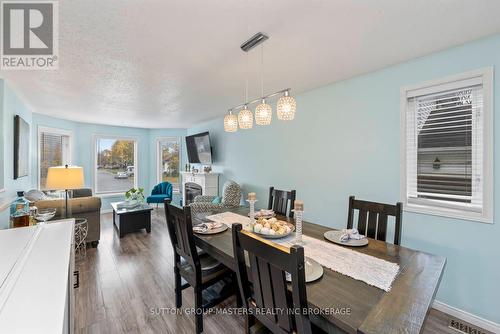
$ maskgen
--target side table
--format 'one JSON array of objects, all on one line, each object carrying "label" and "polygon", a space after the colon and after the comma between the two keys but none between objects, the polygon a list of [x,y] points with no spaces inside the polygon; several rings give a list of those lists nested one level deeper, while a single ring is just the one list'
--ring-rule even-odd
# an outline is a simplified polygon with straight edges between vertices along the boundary
[{"label": "side table", "polygon": [[86,243],[85,241],[87,236],[88,230],[88,226],[87,219],[81,218],[75,218],[75,227],[74,231],[75,237],[75,253],[76,253],[81,257],[86,257]]}]

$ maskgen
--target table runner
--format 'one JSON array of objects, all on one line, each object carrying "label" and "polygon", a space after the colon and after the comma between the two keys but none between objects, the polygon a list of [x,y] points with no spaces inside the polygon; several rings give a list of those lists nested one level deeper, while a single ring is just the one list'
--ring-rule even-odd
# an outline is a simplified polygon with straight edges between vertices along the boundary
[{"label": "table runner", "polygon": [[[305,256],[314,259],[323,266],[337,272],[381,289],[385,291],[389,291],[393,282],[399,271],[399,265],[382,259],[359,252],[353,250],[327,241],[318,239],[303,235]],[[212,221],[224,223],[230,227],[235,223],[239,223],[244,226],[250,222],[250,218],[242,215],[230,212],[225,212],[205,217]],[[294,245],[295,232],[283,239],[273,239],[270,241],[289,247]]]},{"label": "table runner", "polygon": [[240,223],[244,226],[249,223],[251,222],[250,218],[242,215],[231,212],[225,212],[221,213],[208,216],[205,218],[215,222],[219,222],[227,225],[227,226],[231,228],[232,224]]},{"label": "table runner", "polygon": [[[325,267],[337,272],[381,289],[385,291],[389,291],[393,282],[399,271],[399,265],[379,258],[362,253],[325,241],[303,235],[305,257],[306,256],[313,259]],[[294,245],[294,234],[286,238],[272,240],[277,243],[289,247]]]}]

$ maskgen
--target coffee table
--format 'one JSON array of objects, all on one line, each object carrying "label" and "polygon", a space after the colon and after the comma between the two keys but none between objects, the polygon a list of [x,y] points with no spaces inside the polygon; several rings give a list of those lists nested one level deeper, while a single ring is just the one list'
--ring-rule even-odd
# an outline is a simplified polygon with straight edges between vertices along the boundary
[{"label": "coffee table", "polygon": [[133,208],[120,208],[117,206],[123,202],[112,202],[111,205],[113,209],[113,223],[117,230],[121,239],[125,234],[137,231],[141,229],[146,229],[147,233],[151,233],[151,212],[153,208],[146,204],[140,204]]}]

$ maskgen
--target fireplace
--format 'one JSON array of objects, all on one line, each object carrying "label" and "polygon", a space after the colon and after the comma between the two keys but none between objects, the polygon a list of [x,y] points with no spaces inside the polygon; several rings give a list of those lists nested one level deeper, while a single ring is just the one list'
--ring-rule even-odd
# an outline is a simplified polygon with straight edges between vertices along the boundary
[{"label": "fireplace", "polygon": [[188,205],[194,201],[194,199],[197,195],[212,196],[218,196],[218,182],[219,174],[211,172],[207,173],[180,172],[182,179],[182,184],[181,188],[183,192],[183,197],[182,201],[183,205]]},{"label": "fireplace", "polygon": [[184,188],[185,195],[185,204],[183,205],[188,205],[193,202],[195,197],[199,195],[202,195],[202,187],[199,185],[195,183],[191,182],[187,182],[186,184],[185,182],[185,190]]}]

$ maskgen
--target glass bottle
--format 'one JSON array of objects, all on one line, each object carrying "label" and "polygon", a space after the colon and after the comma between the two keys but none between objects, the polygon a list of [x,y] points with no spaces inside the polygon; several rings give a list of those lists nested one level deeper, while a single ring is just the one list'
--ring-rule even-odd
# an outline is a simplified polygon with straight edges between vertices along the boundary
[{"label": "glass bottle", "polygon": [[22,227],[29,226],[30,218],[29,201],[24,198],[24,192],[20,190],[17,194],[18,196],[11,205],[10,210],[10,224],[12,228]]}]

